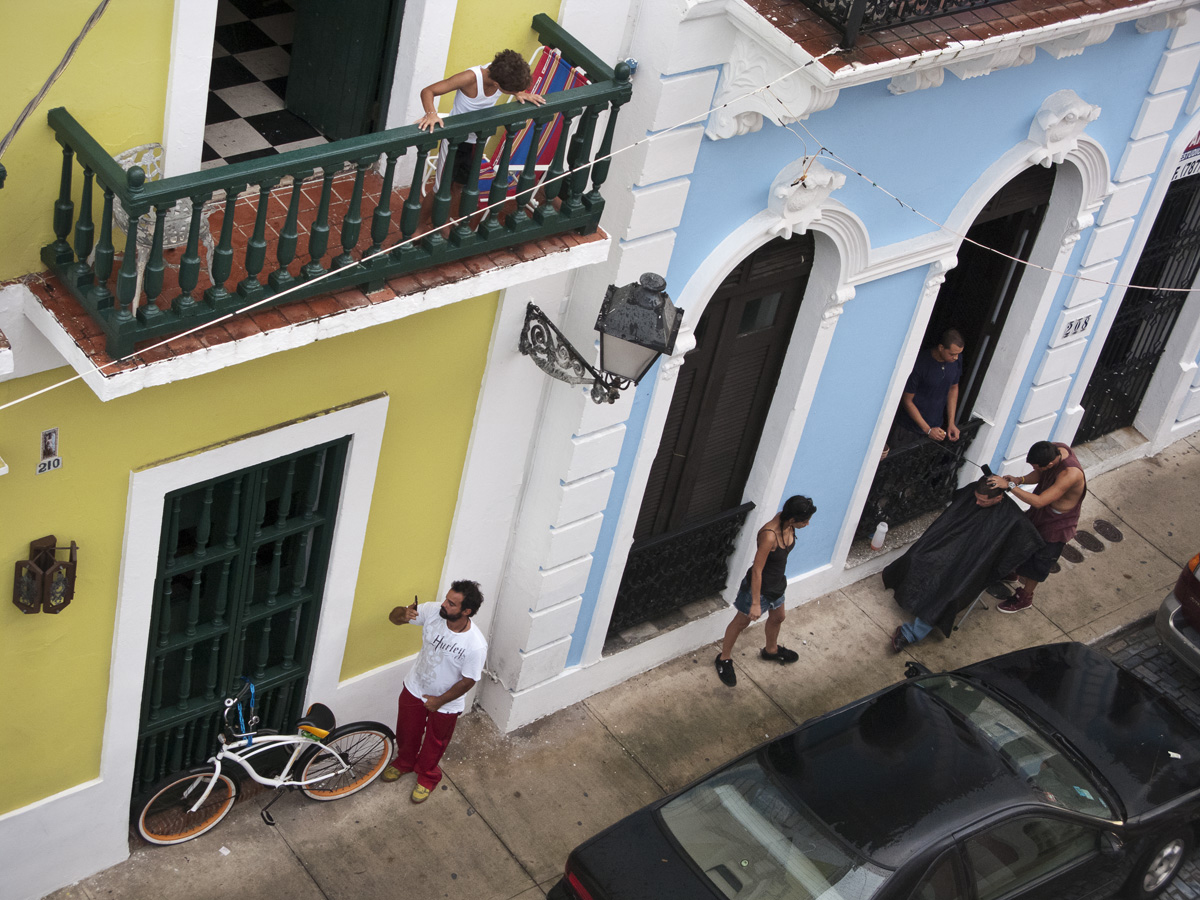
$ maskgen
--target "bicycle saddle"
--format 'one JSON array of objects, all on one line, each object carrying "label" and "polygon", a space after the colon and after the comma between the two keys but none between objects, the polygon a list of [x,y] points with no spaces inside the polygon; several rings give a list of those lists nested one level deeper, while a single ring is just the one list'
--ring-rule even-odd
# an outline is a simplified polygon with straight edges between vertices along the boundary
[{"label": "bicycle saddle", "polygon": [[306,732],[318,738],[325,738],[336,726],[335,715],[326,705],[319,703],[313,703],[304,715],[297,723],[298,730]]}]

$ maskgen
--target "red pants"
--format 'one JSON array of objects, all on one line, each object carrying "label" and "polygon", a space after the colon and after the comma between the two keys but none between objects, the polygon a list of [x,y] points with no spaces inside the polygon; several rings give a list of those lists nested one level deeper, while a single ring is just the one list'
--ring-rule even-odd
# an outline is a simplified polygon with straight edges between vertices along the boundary
[{"label": "red pants", "polygon": [[442,775],[439,763],[452,737],[459,714],[453,713],[430,712],[425,706],[423,701],[404,688],[398,700],[398,714],[396,730],[397,746],[397,756],[391,764],[401,772],[416,771],[418,783],[431,790],[440,782]]}]

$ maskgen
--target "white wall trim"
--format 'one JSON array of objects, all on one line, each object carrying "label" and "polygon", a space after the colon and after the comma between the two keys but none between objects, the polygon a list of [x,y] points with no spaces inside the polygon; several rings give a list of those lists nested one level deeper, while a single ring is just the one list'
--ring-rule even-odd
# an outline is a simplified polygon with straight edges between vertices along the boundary
[{"label": "white wall trim", "polygon": [[176,0],[174,7],[162,144],[164,148],[164,177],[186,174],[200,170],[218,0]]},{"label": "white wall trim", "polygon": [[9,897],[34,898],[124,860],[128,855],[127,828],[151,608],[165,496],[168,492],[348,435],[352,436],[347,456],[306,697],[326,701],[344,722],[359,718],[389,718],[396,692],[396,679],[363,677],[338,684],[387,413],[388,398],[383,394],[131,473],[114,626],[108,695],[98,778],[0,817],[0,854],[5,860],[5,882]]}]

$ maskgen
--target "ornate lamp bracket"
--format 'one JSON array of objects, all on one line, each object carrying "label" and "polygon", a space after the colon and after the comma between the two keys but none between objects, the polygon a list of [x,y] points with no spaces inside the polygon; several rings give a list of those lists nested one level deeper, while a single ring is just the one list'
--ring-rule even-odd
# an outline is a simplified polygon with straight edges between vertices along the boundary
[{"label": "ornate lamp bracket", "polygon": [[519,344],[520,352],[529,357],[546,374],[558,380],[571,384],[591,386],[590,397],[596,403],[613,403],[619,398],[620,392],[631,386],[631,381],[615,375],[601,372],[587,362],[571,343],[538,306],[529,302]]}]

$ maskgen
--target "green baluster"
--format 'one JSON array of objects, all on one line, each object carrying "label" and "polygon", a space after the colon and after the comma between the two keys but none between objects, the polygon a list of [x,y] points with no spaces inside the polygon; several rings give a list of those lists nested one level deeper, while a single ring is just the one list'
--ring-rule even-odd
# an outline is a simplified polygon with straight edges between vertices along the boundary
[{"label": "green baluster", "polygon": [[440,230],[449,219],[453,176],[457,151],[457,143],[450,139],[447,143],[441,168],[442,173],[432,207],[432,229],[423,240],[424,247],[435,256],[447,243]]},{"label": "green baluster", "polygon": [[199,520],[197,525],[196,546],[193,554],[200,559],[207,555],[207,548],[211,533],[213,503],[214,499],[215,485],[209,484],[205,490]]},{"label": "green baluster", "polygon": [[319,502],[319,490],[327,451],[323,449],[313,458],[309,476],[308,486],[305,494],[303,520],[312,520]]},{"label": "green baluster", "polygon": [[191,197],[192,209],[187,246],[180,262],[179,277],[180,294],[172,301],[172,308],[175,313],[182,316],[193,315],[200,311],[193,294],[198,282],[200,269],[199,242],[199,235],[204,214],[204,206],[212,194],[197,194]]},{"label": "green baluster", "polygon": [[173,591],[173,580],[169,577],[164,580],[161,594],[159,624],[158,647],[165,647],[169,642],[171,627],[171,606]]},{"label": "green baluster", "polygon": [[482,240],[500,231],[500,214],[503,208],[500,204],[504,201],[507,192],[512,148],[519,128],[513,125],[506,128],[497,169],[493,178],[488,197],[488,209],[476,232]]},{"label": "green baluster", "polygon": [[306,565],[309,558],[309,551],[314,533],[311,529],[296,537],[298,545],[293,556],[292,587],[291,594],[294,599],[299,599],[306,581],[307,571]]},{"label": "green baluster", "polygon": [[97,310],[104,310],[113,306],[113,296],[108,287],[107,283],[112,271],[114,256],[114,249],[112,241],[113,189],[102,185],[104,198],[99,240],[96,246],[94,265],[94,279],[88,298]]},{"label": "green baluster", "polygon": [[224,546],[228,549],[233,549],[236,545],[236,539],[239,521],[239,509],[242,486],[242,477],[238,477],[233,482],[229,509],[226,522]]},{"label": "green baluster", "polygon": [[177,710],[187,710],[190,697],[191,677],[194,649],[193,645],[188,644],[185,649],[179,677]]},{"label": "green baluster", "polygon": [[602,106],[589,106],[586,112],[572,144],[570,160],[570,173],[564,180],[564,189],[562,211],[567,216],[574,216],[584,211],[582,197],[587,184],[590,166],[589,156],[593,143],[596,123]]},{"label": "green baluster", "polygon": [[534,220],[539,224],[555,217],[557,213],[551,201],[563,191],[566,179],[562,177],[565,170],[565,156],[569,141],[565,138],[570,132],[572,120],[581,113],[582,109],[564,110],[560,137],[553,160],[545,179],[545,202],[541,203],[535,212]]},{"label": "green baluster", "polygon": [[536,167],[537,155],[533,150],[540,145],[542,135],[548,127],[552,127],[554,116],[547,119],[535,119],[531,134],[531,146],[518,183],[515,197],[517,206],[516,210],[505,219],[505,227],[511,231],[517,231],[529,225],[530,219],[527,208],[533,199],[536,180]]},{"label": "green baluster", "polygon": [[232,557],[223,562],[214,609],[213,625],[221,627],[224,623],[224,615],[227,608],[229,584],[232,564]]},{"label": "green baluster", "polygon": [[126,174],[128,191],[134,199],[128,207],[121,201],[127,217],[127,228],[126,241],[122,263],[117,280],[117,298],[118,308],[115,318],[120,323],[129,322],[133,316],[132,310],[137,288],[137,239],[140,217],[146,210],[136,203],[136,197],[142,193],[142,186],[145,180],[145,173],[139,166],[133,166]]},{"label": "green baluster", "polygon": [[225,188],[226,194],[220,238],[213,254],[212,267],[213,285],[205,291],[204,298],[215,310],[225,309],[230,305],[231,295],[225,285],[231,274],[233,257],[232,236],[234,225],[234,213],[239,194],[245,185],[230,185]]},{"label": "green baluster", "polygon": [[290,611],[285,639],[282,667],[289,670],[294,664],[294,658],[296,647],[298,642],[300,614],[301,610],[297,607]]},{"label": "green baluster", "polygon": [[332,261],[332,269],[339,269],[356,263],[352,253],[357,244],[361,233],[362,221],[361,210],[364,178],[367,171],[375,160],[375,157],[367,157],[356,162],[356,173],[350,203],[342,224],[341,241],[343,252]]},{"label": "green baluster", "polygon": [[396,151],[387,151],[385,169],[379,200],[373,214],[371,231],[372,243],[366,255],[370,256],[380,251],[390,227],[391,215],[391,205],[395,165],[398,154]]},{"label": "green baluster", "polygon": [[164,314],[156,302],[162,288],[165,265],[163,255],[164,232],[166,216],[176,203],[172,202],[155,207],[155,222],[149,257],[145,270],[143,283],[145,294],[145,301],[138,307],[138,320],[143,323],[151,323],[161,318]]},{"label": "green baluster", "polygon": [[92,205],[93,171],[85,165],[83,173],[84,177],[81,200],[80,214],[75,226],[75,254],[78,261],[74,276],[74,282],[78,288],[92,283],[92,274],[88,259],[92,249],[94,236],[94,226],[92,216]]},{"label": "green baluster", "polygon": [[150,703],[149,718],[153,720],[158,717],[162,702],[165,662],[164,657],[158,657],[155,662],[154,673],[150,695]]},{"label": "green baluster", "polygon": [[221,638],[217,636],[210,643],[209,661],[207,671],[204,697],[207,701],[215,699],[219,667],[219,658]]},{"label": "green baluster", "polygon": [[270,639],[272,620],[269,618],[262,620],[254,676],[256,680],[265,677],[266,668],[269,661]]},{"label": "green baluster", "polygon": [[[598,222],[598,213],[602,211],[604,202],[599,190],[606,179],[610,168],[610,157],[618,113],[622,103],[615,101],[611,104],[603,138],[596,154],[597,161],[592,165],[592,190],[584,197],[584,201],[590,210],[597,213],[596,218]],[[619,83],[629,82],[629,66],[622,61],[615,68],[615,80]]]},{"label": "green baluster", "polygon": [[280,583],[281,571],[281,562],[283,547],[283,539],[278,539],[274,544],[271,564],[268,573],[268,579],[266,604],[269,608],[275,605]]},{"label": "green baluster", "polygon": [[67,238],[71,233],[74,206],[71,195],[73,150],[69,147],[63,144],[59,195],[54,204],[53,225],[56,240],[42,251],[43,262],[50,268],[54,268],[58,265],[72,262],[74,258]]},{"label": "green baluster", "polygon": [[187,616],[185,634],[192,637],[196,634],[199,615],[203,569],[195,569],[193,575],[191,589],[187,611]]},{"label": "green baluster", "polygon": [[409,241],[418,226],[421,207],[421,192],[423,185],[426,159],[434,144],[416,146],[416,165],[408,196],[403,206],[400,225],[401,239],[399,246],[392,253],[392,257],[398,259],[416,252],[415,242]]},{"label": "green baluster", "polygon": [[276,256],[279,265],[277,269],[269,275],[268,282],[277,294],[295,283],[295,278],[290,274],[288,267],[294,259],[298,238],[298,228],[297,224],[300,203],[303,197],[302,188],[304,180],[312,175],[312,170],[293,174],[292,188],[286,220],[279,237]]},{"label": "green baluster", "polygon": [[310,231],[308,250],[310,262],[301,268],[301,279],[311,279],[322,275],[326,272],[320,261],[327,251],[329,234],[329,208],[335,171],[331,166],[323,170],[323,179],[320,200],[316,219]]},{"label": "green baluster", "polygon": [[166,562],[166,568],[170,569],[175,565],[178,548],[179,529],[181,508],[181,497],[177,496],[172,501],[171,513],[169,523],[169,529],[168,548]]},{"label": "green baluster", "polygon": [[266,220],[269,204],[270,190],[278,183],[278,179],[262,179],[260,183],[254,230],[245,252],[245,268],[248,276],[240,282],[237,289],[238,295],[246,301],[253,301],[263,297],[263,286],[257,277],[264,265],[267,243],[265,237]]},{"label": "green baluster", "polygon": [[479,189],[478,184],[484,144],[481,139],[471,145],[472,151],[468,179],[461,192],[458,210],[458,216],[461,220],[451,232],[451,242],[457,246],[467,246],[478,240],[472,228],[470,219],[478,210]]}]

